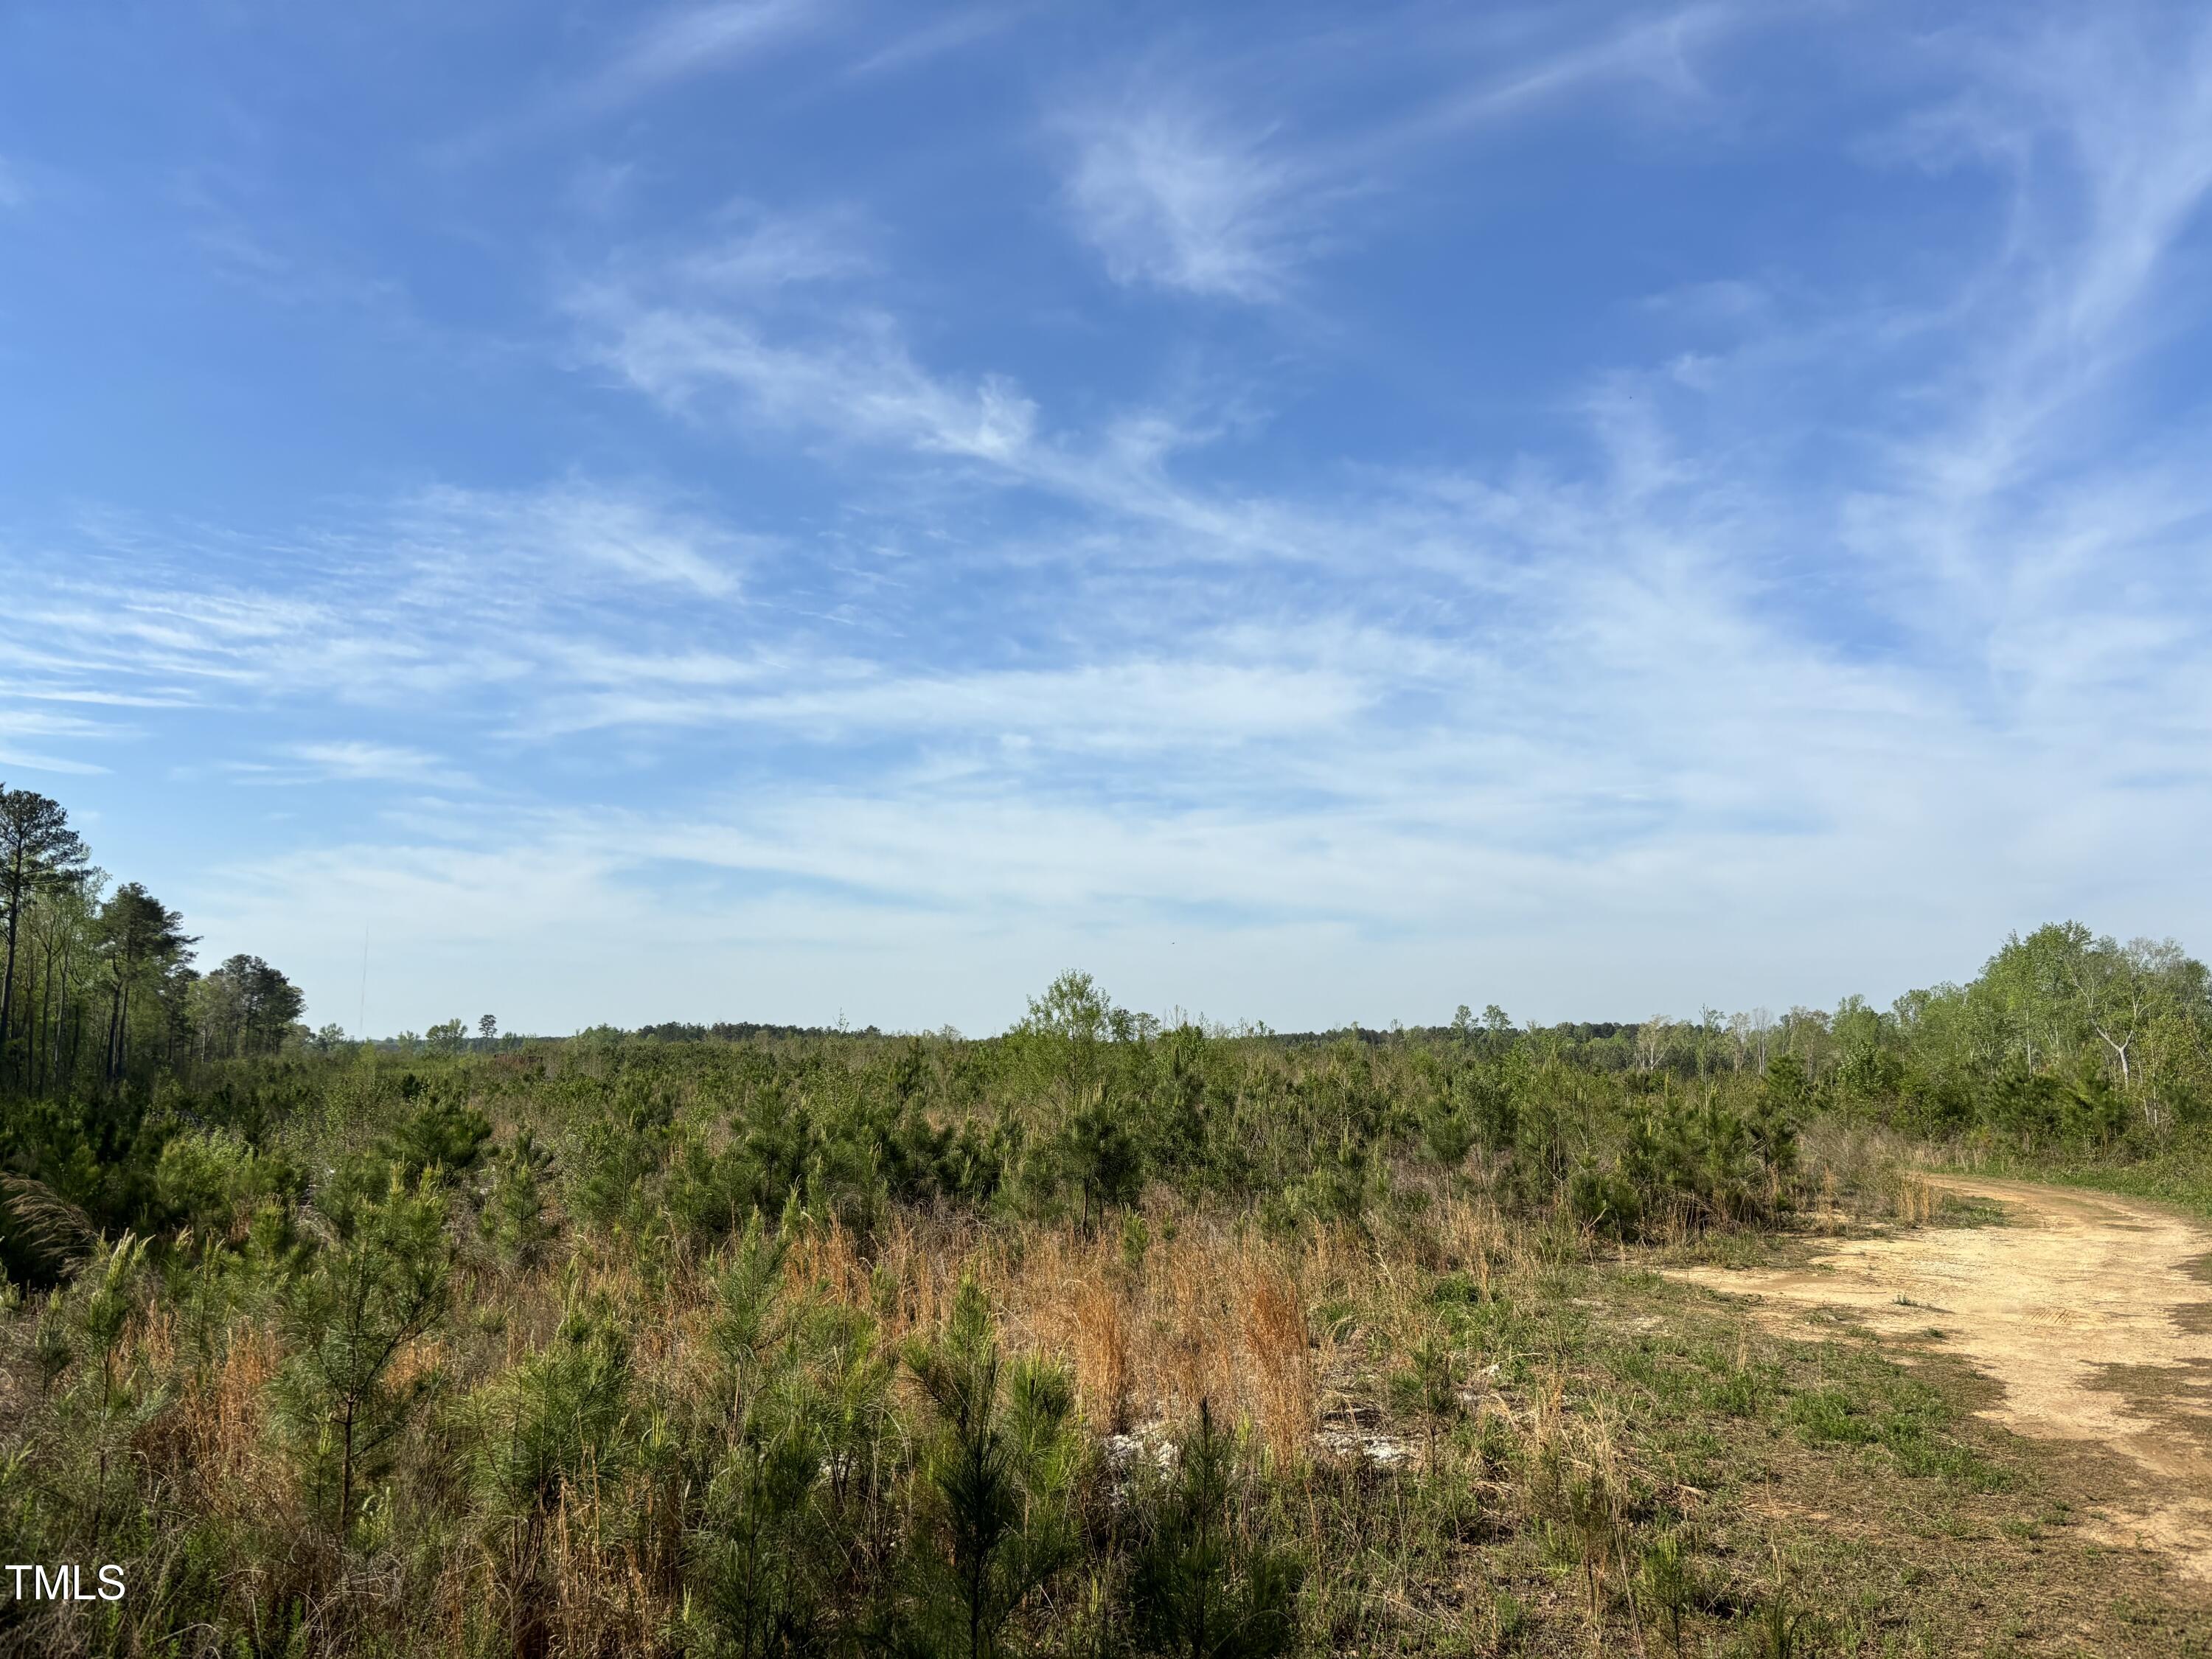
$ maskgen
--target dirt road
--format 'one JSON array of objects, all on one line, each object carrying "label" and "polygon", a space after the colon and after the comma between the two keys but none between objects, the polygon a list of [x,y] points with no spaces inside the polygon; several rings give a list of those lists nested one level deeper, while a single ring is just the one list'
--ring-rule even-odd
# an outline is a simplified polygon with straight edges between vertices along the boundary
[{"label": "dirt road", "polygon": [[1682,1269],[1674,1275],[1722,1291],[1771,1298],[1783,1317],[1802,1322],[1802,1304],[1837,1306],[1879,1333],[1926,1339],[1932,1330],[2004,1387],[2003,1399],[1986,1413],[2023,1436],[2109,1448],[2115,1498],[2091,1505],[2084,1520],[2093,1536],[2160,1552],[2191,1577],[2212,1582],[2212,1234],[2164,1210],[2127,1199],[2027,1183],[1940,1176],[1933,1184],[2002,1204],[2007,1225],[1922,1228],[1838,1243],[1808,1269]]}]

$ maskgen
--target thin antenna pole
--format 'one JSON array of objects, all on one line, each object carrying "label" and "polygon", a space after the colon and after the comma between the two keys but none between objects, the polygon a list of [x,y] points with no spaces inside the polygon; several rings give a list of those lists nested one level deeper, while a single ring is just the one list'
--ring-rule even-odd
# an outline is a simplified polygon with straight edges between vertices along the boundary
[{"label": "thin antenna pole", "polygon": [[360,1000],[360,1010],[357,1021],[357,1034],[360,1040],[367,1040],[365,1019],[366,992],[368,961],[369,924],[365,921],[364,927],[362,962]]}]

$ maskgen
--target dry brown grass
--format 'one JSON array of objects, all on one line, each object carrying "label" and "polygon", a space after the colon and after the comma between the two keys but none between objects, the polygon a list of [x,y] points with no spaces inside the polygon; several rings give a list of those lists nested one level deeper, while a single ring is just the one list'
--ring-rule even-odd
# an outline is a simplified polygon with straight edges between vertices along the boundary
[{"label": "dry brown grass", "polygon": [[[1205,1400],[1226,1420],[1249,1425],[1287,1464],[1309,1457],[1320,1417],[1320,1382],[1334,1359],[1332,1340],[1312,1328],[1311,1309],[1324,1297],[1389,1298],[1395,1285],[1414,1296],[1415,1261],[1327,1231],[1285,1243],[1229,1219],[1161,1206],[1147,1218],[1156,1241],[1133,1270],[1116,1238],[1065,1224],[985,1230],[968,1220],[925,1215],[900,1217],[866,1243],[836,1224],[801,1234],[785,1257],[789,1284],[873,1314],[884,1340],[894,1343],[941,1329],[963,1279],[974,1279],[989,1297],[1011,1348],[1045,1354],[1070,1366],[1085,1417],[1099,1432],[1189,1420]],[[1467,1261],[1486,1288],[1499,1241],[1493,1217],[1466,1204],[1440,1212],[1438,1229],[1423,1234],[1419,1251]],[[701,1324],[679,1306],[663,1324],[672,1340],[684,1341]]]},{"label": "dry brown grass", "polygon": [[1298,1461],[1317,1425],[1314,1367],[1307,1335],[1305,1311],[1297,1280],[1286,1273],[1264,1268],[1248,1273],[1244,1283],[1243,1332],[1257,1382],[1257,1417],[1278,1459],[1286,1464]]},{"label": "dry brown grass", "polygon": [[[785,1257],[789,1286],[871,1313],[887,1346],[942,1328],[963,1279],[975,1279],[988,1295],[1011,1348],[1045,1354],[1070,1366],[1085,1416],[1099,1432],[1187,1422],[1206,1400],[1224,1419],[1254,1429],[1285,1467],[1310,1458],[1322,1414],[1322,1379],[1345,1371],[1356,1358],[1339,1352],[1339,1334],[1316,1328],[1313,1309],[1327,1300],[1354,1304],[1393,1340],[1412,1339],[1426,1279],[1436,1270],[1465,1271],[1486,1300],[1498,1277],[1534,1274],[1538,1257],[1486,1200],[1441,1194],[1419,1225],[1382,1243],[1356,1229],[1308,1229],[1293,1242],[1267,1236],[1243,1218],[1158,1198],[1144,1212],[1152,1242],[1138,1265],[1125,1257],[1119,1237],[1066,1224],[987,1224],[975,1217],[902,1209],[866,1238],[836,1221],[799,1232]],[[682,1388],[708,1375],[705,1335],[714,1316],[714,1261],[680,1255],[647,1284],[629,1249],[596,1250],[587,1235],[566,1265],[501,1279],[500,1299],[507,1314],[499,1363],[511,1364],[546,1340],[569,1297],[599,1296],[618,1308],[653,1310],[634,1328],[638,1371]]]},{"label": "dry brown grass", "polygon": [[151,1468],[184,1503],[201,1513],[240,1525],[263,1526],[288,1517],[304,1528],[297,1484],[291,1466],[273,1444],[269,1418],[270,1388],[283,1357],[276,1334],[264,1323],[242,1322],[233,1328],[221,1356],[212,1364],[180,1370],[174,1365],[174,1319],[163,1312],[146,1320],[135,1358],[158,1375],[181,1375],[173,1408],[161,1414],[143,1437],[140,1449]]},{"label": "dry brown grass", "polygon": [[[1465,1640],[1507,1642],[1497,1596],[1510,1586],[1542,1626],[1530,1651],[1639,1651],[1638,1565],[1655,1500],[1750,1539],[1738,1495],[1708,1498],[1652,1441],[1651,1397],[1594,1367],[1595,1330],[1571,1347],[1560,1340],[1604,1285],[1586,1263],[1563,1275],[1555,1241],[1474,1198],[1440,1194],[1401,1224],[1271,1235],[1239,1215],[1156,1200],[1144,1212],[1149,1247],[1133,1252],[1116,1232],[901,1211],[866,1237],[835,1224],[802,1230],[784,1258],[790,1288],[869,1312],[889,1347],[942,1328],[963,1278],[989,1296],[1008,1346],[1066,1362],[1093,1432],[1172,1433],[1205,1401],[1264,1444],[1315,1576],[1310,1603],[1319,1631],[1343,1617],[1341,1652],[1393,1632],[1424,1655],[1466,1651]],[[289,1544],[264,1552],[228,1594],[265,1608],[295,1595],[316,1609],[319,1650],[344,1651],[397,1621],[444,1650],[573,1656],[668,1651],[681,1598],[685,1495],[643,1467],[564,1490],[547,1511],[512,1526],[453,1504],[455,1549],[419,1606],[402,1606],[389,1539],[428,1516],[439,1501],[427,1492],[342,1560],[319,1540],[267,1415],[282,1344],[267,1324],[238,1319],[220,1352],[195,1360],[177,1316],[160,1311],[131,1331],[133,1362],[178,1382],[143,1451],[187,1508]],[[677,1410],[714,1388],[715,1255],[647,1257],[585,1235],[565,1263],[499,1275],[495,1307],[464,1277],[447,1330],[400,1356],[395,1382],[438,1367],[455,1391],[479,1389],[545,1342],[571,1302],[601,1298],[622,1315],[641,1401]],[[1455,1305],[1503,1300],[1518,1330],[1504,1336],[1486,1315],[1455,1361],[1463,1411],[1440,1445],[1387,1408],[1386,1375]],[[1934,1214],[1927,1183],[1907,1173],[1884,1185],[1866,1176],[1848,1188],[1839,1175],[1815,1202],[1840,1218],[1885,1203],[1908,1219]],[[1849,1504],[1864,1472],[1750,1421],[1717,1420],[1733,1444],[1820,1468]],[[1769,1342],[1747,1322],[1711,1339],[1745,1373]],[[1394,1436],[1409,1457],[1381,1468],[1346,1445]],[[1637,1327],[1680,1316],[1657,1297],[1632,1305]],[[414,1469],[431,1469],[438,1426],[426,1416]],[[1443,1303],[1434,1294],[1441,1272],[1466,1275]],[[1504,1377],[1481,1380],[1486,1357],[1507,1361]],[[1607,1295],[1654,1297],[1629,1280]]]},{"label": "dry brown grass", "polygon": [[1133,1370],[1126,1297],[1119,1287],[1097,1278],[1086,1278],[1076,1285],[1073,1296],[1072,1353],[1083,1408],[1090,1419],[1113,1432],[1125,1432],[1131,1422]]}]

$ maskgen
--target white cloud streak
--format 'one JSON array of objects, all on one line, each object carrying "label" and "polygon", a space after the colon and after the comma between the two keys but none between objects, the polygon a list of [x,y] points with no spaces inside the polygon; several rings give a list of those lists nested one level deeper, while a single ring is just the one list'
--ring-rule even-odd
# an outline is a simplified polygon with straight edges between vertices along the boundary
[{"label": "white cloud streak", "polygon": [[392,783],[440,789],[473,788],[474,780],[426,751],[404,745],[356,738],[308,741],[283,745],[270,761],[240,760],[228,763],[224,770],[243,781],[267,785],[294,786],[327,783]]},{"label": "white cloud streak", "polygon": [[1116,282],[1153,285],[1207,297],[1255,303],[1280,298],[1311,237],[1318,182],[1271,149],[1268,135],[1237,135],[1188,97],[1153,98],[1097,110],[1068,125],[1075,154],[1065,189],[1079,233],[1097,248]]},{"label": "white cloud streak", "polygon": [[1345,79],[1346,60],[1394,60],[1402,17],[1382,16],[1360,29],[1289,43],[1213,77],[1255,83],[1252,92],[1204,91],[1200,75],[1165,76],[1155,61],[1127,76],[1117,94],[1089,97],[1053,124],[1067,154],[1062,190],[1076,233],[1096,249],[1114,280],[1245,304],[1275,304],[1294,297],[1299,269],[1328,248],[1358,240],[1340,220],[1347,207],[1380,194],[1419,157],[1595,89],[1645,86],[1671,106],[1697,106],[1707,96],[1691,60],[1751,24],[1753,15],[1734,5],[1690,4],[1561,46],[1542,30],[1535,41],[1480,40],[1479,51],[1443,49],[1421,70],[1449,79],[1445,90],[1391,88],[1383,103],[1407,106],[1388,118],[1315,130],[1296,99],[1258,90],[1286,81]]},{"label": "white cloud streak", "polygon": [[0,765],[61,774],[90,775],[106,773],[109,769],[76,755],[52,753],[45,745],[58,741],[74,747],[116,740],[133,735],[129,727],[32,708],[0,707]]},{"label": "white cloud streak", "polygon": [[601,109],[624,105],[673,83],[744,62],[820,24],[831,9],[828,0],[721,0],[720,3],[688,5],[661,12],[629,38],[611,61],[587,82],[580,98],[586,106]]},{"label": "white cloud streak", "polygon": [[443,487],[427,491],[406,507],[405,519],[428,547],[452,546],[478,564],[488,558],[505,562],[536,579],[562,569],[600,572],[638,584],[686,589],[711,599],[726,599],[738,592],[739,564],[758,539],[736,536],[706,519],[677,513],[646,500],[568,483],[534,492],[489,493]]}]

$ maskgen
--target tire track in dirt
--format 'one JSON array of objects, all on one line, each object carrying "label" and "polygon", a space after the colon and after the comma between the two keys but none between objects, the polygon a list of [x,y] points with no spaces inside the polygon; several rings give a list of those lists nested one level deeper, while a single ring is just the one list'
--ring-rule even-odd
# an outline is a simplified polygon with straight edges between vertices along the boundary
[{"label": "tire track in dirt", "polygon": [[1982,1413],[2024,1437],[2105,1448],[2116,1495],[2087,1509],[2085,1530],[2102,1542],[2153,1549],[2193,1578],[2212,1582],[2212,1234],[2169,1212],[2135,1200],[2031,1183],[1943,1175],[1929,1177],[1934,1186],[2002,1205],[2006,1225],[1917,1229],[1836,1243],[1808,1267],[1778,1269],[1681,1268],[1668,1275],[1723,1291],[1768,1299],[1785,1322],[1802,1326],[1799,1309],[1813,1304],[1844,1310],[1877,1334],[1925,1339],[1932,1330],[2004,1388],[2002,1401]]}]

